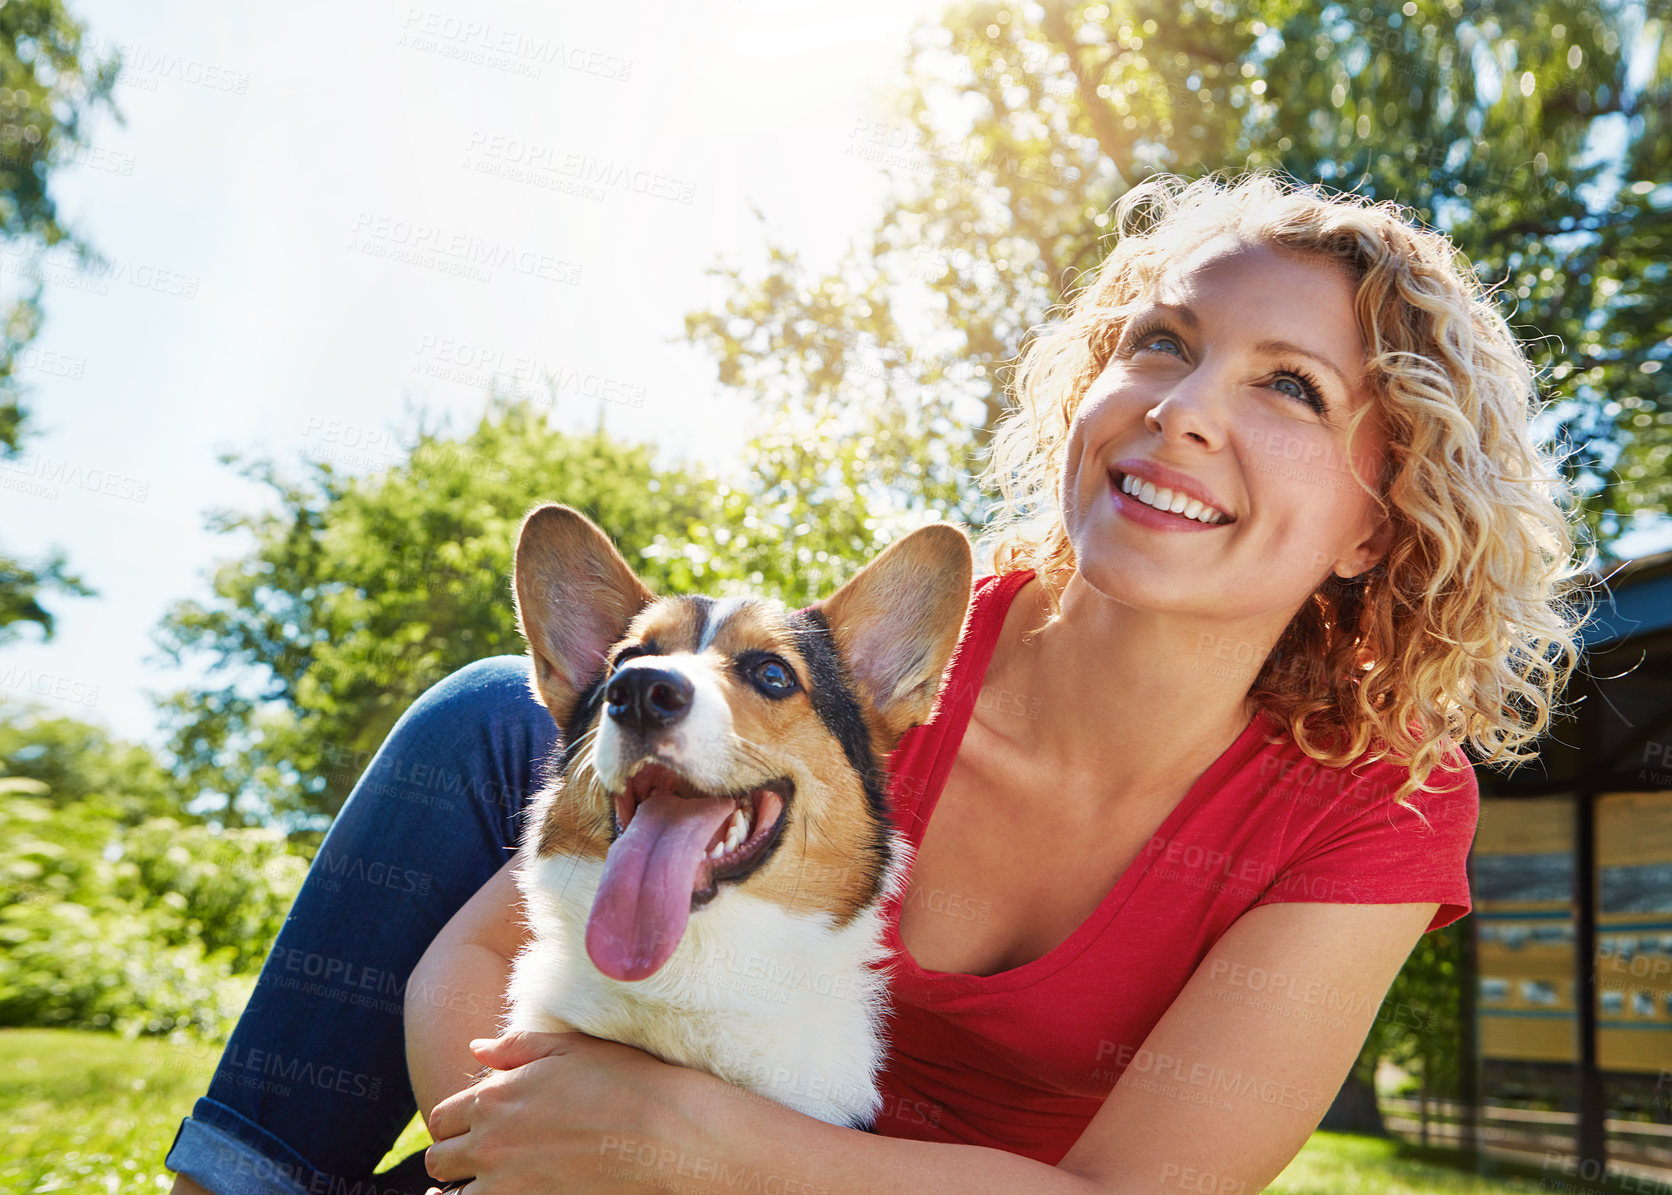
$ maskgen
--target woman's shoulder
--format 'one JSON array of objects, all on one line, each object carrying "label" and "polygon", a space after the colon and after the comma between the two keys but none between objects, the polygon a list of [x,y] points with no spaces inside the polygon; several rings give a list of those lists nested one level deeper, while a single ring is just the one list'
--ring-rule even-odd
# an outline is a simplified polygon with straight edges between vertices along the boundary
[{"label": "woman's shoulder", "polygon": [[1442,926],[1468,912],[1467,858],[1478,820],[1479,794],[1473,770],[1460,752],[1450,753],[1427,777],[1421,790],[1401,797],[1410,775],[1408,764],[1370,752],[1336,767],[1316,761],[1286,735],[1266,745],[1274,764],[1257,808],[1282,824],[1272,882],[1259,903],[1317,900],[1345,903],[1438,903],[1430,928]]},{"label": "woman's shoulder", "polygon": [[1032,569],[1021,569],[1007,572],[986,574],[976,577],[973,583],[973,605],[977,610],[987,607],[995,608],[1001,618],[1016,595],[1035,575]]},{"label": "woman's shoulder", "polygon": [[1266,737],[1253,763],[1262,800],[1289,810],[1291,822],[1315,830],[1330,826],[1345,826],[1371,819],[1384,820],[1391,826],[1442,827],[1472,836],[1479,809],[1478,784],[1472,767],[1460,750],[1452,749],[1429,771],[1419,791],[1401,796],[1412,775],[1408,763],[1372,749],[1340,764],[1323,763],[1303,750],[1291,732],[1275,719],[1263,714]]}]

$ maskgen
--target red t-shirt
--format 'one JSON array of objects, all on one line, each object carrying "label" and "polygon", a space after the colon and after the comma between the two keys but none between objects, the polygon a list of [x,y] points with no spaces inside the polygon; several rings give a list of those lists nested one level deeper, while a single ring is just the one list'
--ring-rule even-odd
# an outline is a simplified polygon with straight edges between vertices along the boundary
[{"label": "red t-shirt", "polygon": [[[1439,792],[1413,797],[1430,825],[1390,800],[1407,769],[1382,762],[1328,770],[1303,754],[1276,721],[1261,714],[1196,782],[1089,918],[1048,955],[992,976],[925,971],[906,952],[898,931],[899,898],[887,911],[886,941],[892,953],[891,1048],[881,1084],[885,1104],[875,1129],[889,1136],[990,1146],[1055,1164],[1076,1141],[1134,1054],[1221,934],[1247,910],[1259,904],[1298,901],[1371,904],[1441,902],[1430,929],[1446,925],[1469,911],[1466,860],[1479,810],[1476,783],[1466,764],[1430,777]],[[909,733],[892,757],[894,815],[914,851],[920,844],[968,724],[1009,605],[1031,572],[979,580],[970,618],[933,720]],[[964,898],[947,915],[979,917],[978,902]]]}]

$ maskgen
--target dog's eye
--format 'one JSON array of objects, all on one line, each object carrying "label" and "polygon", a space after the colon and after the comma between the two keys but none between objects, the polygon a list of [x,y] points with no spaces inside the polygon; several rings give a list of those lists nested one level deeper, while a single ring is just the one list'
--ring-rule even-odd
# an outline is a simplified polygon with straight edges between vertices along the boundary
[{"label": "dog's eye", "polygon": [[748,675],[755,685],[769,696],[785,696],[795,691],[799,687],[794,673],[784,661],[775,657],[769,657],[753,665],[748,671]]},{"label": "dog's eye", "polygon": [[648,649],[644,646],[629,646],[621,650],[615,657],[611,667],[612,672],[625,663],[635,658],[649,654]]}]

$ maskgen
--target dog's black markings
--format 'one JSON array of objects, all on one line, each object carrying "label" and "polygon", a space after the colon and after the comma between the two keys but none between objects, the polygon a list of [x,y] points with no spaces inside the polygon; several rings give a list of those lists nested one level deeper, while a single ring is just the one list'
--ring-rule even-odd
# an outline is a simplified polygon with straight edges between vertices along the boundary
[{"label": "dog's black markings", "polygon": [[701,595],[680,595],[676,600],[688,608],[694,609],[698,614],[696,621],[698,628],[697,636],[699,643],[712,639],[712,635],[708,633],[710,621],[717,603],[716,599]]},{"label": "dog's black markings", "polygon": [[891,822],[885,790],[889,778],[872,751],[870,733],[848,678],[846,668],[835,646],[827,619],[819,609],[804,609],[790,614],[788,620],[796,635],[796,644],[813,682],[807,691],[815,713],[840,744],[851,766],[862,779],[867,806],[872,816],[873,834],[864,849],[875,865],[868,869],[873,878],[865,897],[866,905],[875,899],[884,868],[890,857],[887,834]]},{"label": "dog's black markings", "polygon": [[596,719],[604,703],[604,693],[611,670],[606,667],[590,680],[578,697],[567,726],[562,727],[562,741],[558,758],[558,775],[565,774],[572,761],[572,755],[588,729]]}]

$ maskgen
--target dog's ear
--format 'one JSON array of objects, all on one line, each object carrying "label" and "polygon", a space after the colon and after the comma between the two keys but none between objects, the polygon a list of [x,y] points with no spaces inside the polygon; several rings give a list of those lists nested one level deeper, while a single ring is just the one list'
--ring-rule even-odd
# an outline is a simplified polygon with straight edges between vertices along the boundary
[{"label": "dog's ear", "polygon": [[929,719],[944,670],[957,643],[971,596],[972,562],[969,541],[961,531],[945,523],[919,529],[894,543],[820,606],[860,699],[876,711],[891,745],[906,729]]},{"label": "dog's ear", "polygon": [[534,510],[523,520],[515,555],[514,578],[518,622],[531,651],[535,691],[561,726],[566,728],[579,694],[603,667],[607,650],[624,635],[633,616],[654,598],[601,529],[576,510],[562,505],[545,505]]}]

